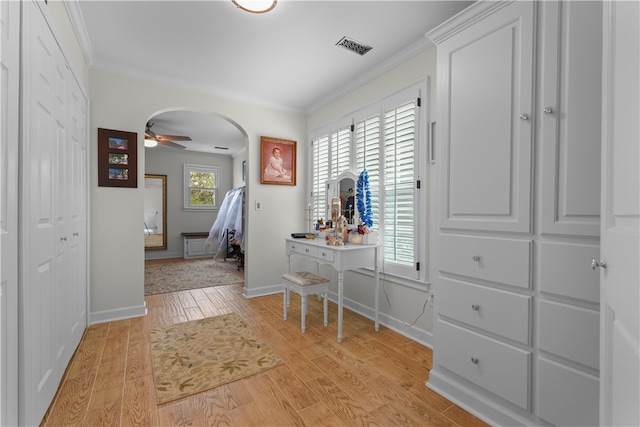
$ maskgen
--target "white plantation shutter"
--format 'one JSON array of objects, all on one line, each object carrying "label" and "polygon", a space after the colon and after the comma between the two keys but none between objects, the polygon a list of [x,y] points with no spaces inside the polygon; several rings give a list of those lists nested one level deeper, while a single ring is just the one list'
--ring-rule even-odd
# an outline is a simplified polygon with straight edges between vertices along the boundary
[{"label": "white plantation shutter", "polygon": [[337,178],[342,173],[350,170],[351,134],[350,126],[347,126],[331,134],[330,146],[331,152],[331,167],[330,174],[332,179]]},{"label": "white plantation shutter", "polygon": [[357,123],[355,127],[356,157],[356,170],[358,174],[365,169],[368,171],[371,196],[372,216],[374,228],[380,229],[380,174],[381,166],[380,143],[380,115],[375,115]]},{"label": "white plantation shutter", "polygon": [[317,220],[325,215],[327,203],[326,196],[326,183],[330,178],[329,145],[329,136],[325,135],[313,141],[312,142],[312,166],[313,170],[312,179],[312,219]]},{"label": "white plantation shutter", "polygon": [[[357,175],[364,170],[368,170],[372,206],[373,228],[379,232],[383,243],[383,274],[410,280],[426,280],[428,276],[426,257],[426,233],[421,230],[427,230],[428,196],[420,194],[419,185],[420,177],[428,176],[427,170],[428,164],[420,155],[420,145],[426,146],[426,111],[420,107],[421,94],[426,92],[426,88],[417,83],[359,111],[350,116],[328,125],[313,136],[312,157],[312,195],[314,216],[326,212],[326,180],[336,179],[344,171],[352,171]],[[422,183],[421,187],[428,188],[428,184]]]},{"label": "white plantation shutter", "polygon": [[415,268],[415,240],[416,236],[415,227],[416,209],[414,201],[416,184],[415,173],[416,114],[416,103],[412,101],[385,112],[384,125],[384,175],[382,227],[384,231],[384,257],[385,263],[394,263],[411,268]]}]

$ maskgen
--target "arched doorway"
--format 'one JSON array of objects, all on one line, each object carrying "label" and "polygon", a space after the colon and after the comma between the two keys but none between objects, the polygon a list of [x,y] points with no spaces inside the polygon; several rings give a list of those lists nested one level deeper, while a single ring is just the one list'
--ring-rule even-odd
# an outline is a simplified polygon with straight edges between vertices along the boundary
[{"label": "arched doorway", "polygon": [[[245,186],[246,179],[244,166],[248,155],[246,132],[232,120],[214,113],[197,111],[180,108],[159,111],[152,115],[145,124],[145,137],[158,143],[153,147],[145,147],[145,175],[156,175],[166,176],[166,211],[159,215],[166,220],[166,226],[161,227],[166,234],[167,246],[158,250],[145,250],[145,259],[176,258],[184,256],[186,248],[190,243],[192,248],[199,244],[203,245],[207,235],[211,230],[223,204],[225,196],[229,191]],[[187,191],[185,187],[185,173],[189,166],[210,167],[220,172],[215,193],[215,205],[213,209],[190,209],[184,198]],[[221,253],[221,246],[229,240],[227,235],[221,236],[215,247],[208,240],[202,256],[234,262],[226,257],[227,253]],[[152,206],[150,213],[145,195],[145,220],[144,229],[145,235],[154,229]],[[237,270],[244,271],[244,265]]]}]

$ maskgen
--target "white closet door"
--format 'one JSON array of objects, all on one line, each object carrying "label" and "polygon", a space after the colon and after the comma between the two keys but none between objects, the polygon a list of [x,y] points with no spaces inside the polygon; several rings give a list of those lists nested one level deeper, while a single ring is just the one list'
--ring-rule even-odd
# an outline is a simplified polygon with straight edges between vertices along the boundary
[{"label": "white closet door", "polygon": [[0,7],[0,133],[0,249],[0,426],[18,425],[18,403],[16,390],[18,389],[18,375],[16,367],[18,363],[18,187],[18,174],[19,92],[19,72],[20,2],[2,1]]},{"label": "white closet door", "polygon": [[[86,183],[86,146],[80,138],[86,138],[86,103],[59,47],[39,7],[34,2],[24,2],[23,39],[23,66],[24,74],[22,159],[23,203],[22,208],[25,219],[21,227],[23,240],[20,315],[22,319],[19,376],[20,388],[19,415],[21,424],[36,425],[41,421],[57,389],[68,363],[80,340],[86,324]],[[75,195],[77,185],[84,195]]]},{"label": "white closet door", "polygon": [[606,268],[600,268],[601,290],[600,425],[613,426],[640,426],[640,319],[639,315],[640,293],[638,262],[640,258],[640,181],[639,170],[640,150],[639,107],[640,2],[605,2],[604,22],[603,111],[602,194],[601,260],[607,263]]}]

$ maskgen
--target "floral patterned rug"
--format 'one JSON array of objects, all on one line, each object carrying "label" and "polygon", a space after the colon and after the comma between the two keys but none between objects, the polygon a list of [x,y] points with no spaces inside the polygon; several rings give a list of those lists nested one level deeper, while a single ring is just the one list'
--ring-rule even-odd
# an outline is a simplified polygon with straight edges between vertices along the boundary
[{"label": "floral patterned rug", "polygon": [[229,272],[217,264],[219,263],[211,258],[191,260],[181,262],[155,263],[145,263],[145,274],[144,283],[145,295],[149,295],[170,292],[214,286],[224,285],[243,282],[243,278],[236,274]]},{"label": "floral patterned rug", "polygon": [[151,352],[157,399],[157,404],[162,404],[223,385],[264,371],[282,364],[282,360],[265,344],[257,339],[251,330],[239,315],[233,313],[219,316],[157,328],[150,329]]}]

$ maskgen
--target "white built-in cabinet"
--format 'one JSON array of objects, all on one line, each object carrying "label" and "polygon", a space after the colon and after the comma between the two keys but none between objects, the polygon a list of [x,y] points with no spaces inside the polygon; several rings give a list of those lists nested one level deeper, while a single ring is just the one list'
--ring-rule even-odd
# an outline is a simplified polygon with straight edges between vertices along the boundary
[{"label": "white built-in cabinet", "polygon": [[434,359],[428,386],[493,425],[598,425],[599,380],[599,274],[590,267],[591,259],[599,260],[600,190],[600,152],[602,3],[574,1],[514,2],[478,2],[426,35],[437,44],[438,79],[437,96],[439,151],[439,232],[437,240],[438,273],[435,290]]},{"label": "white built-in cabinet", "polygon": [[199,234],[195,233],[183,233],[183,259],[207,257],[214,257],[218,247],[207,243],[208,233]]},{"label": "white built-in cabinet", "polygon": [[20,272],[19,418],[22,425],[38,425],[52,400],[70,360],[80,341],[87,324],[88,299],[87,294],[87,210],[88,179],[87,166],[87,115],[88,101],[72,72],[63,53],[44,15],[45,3],[22,2],[22,86],[21,181]]}]

